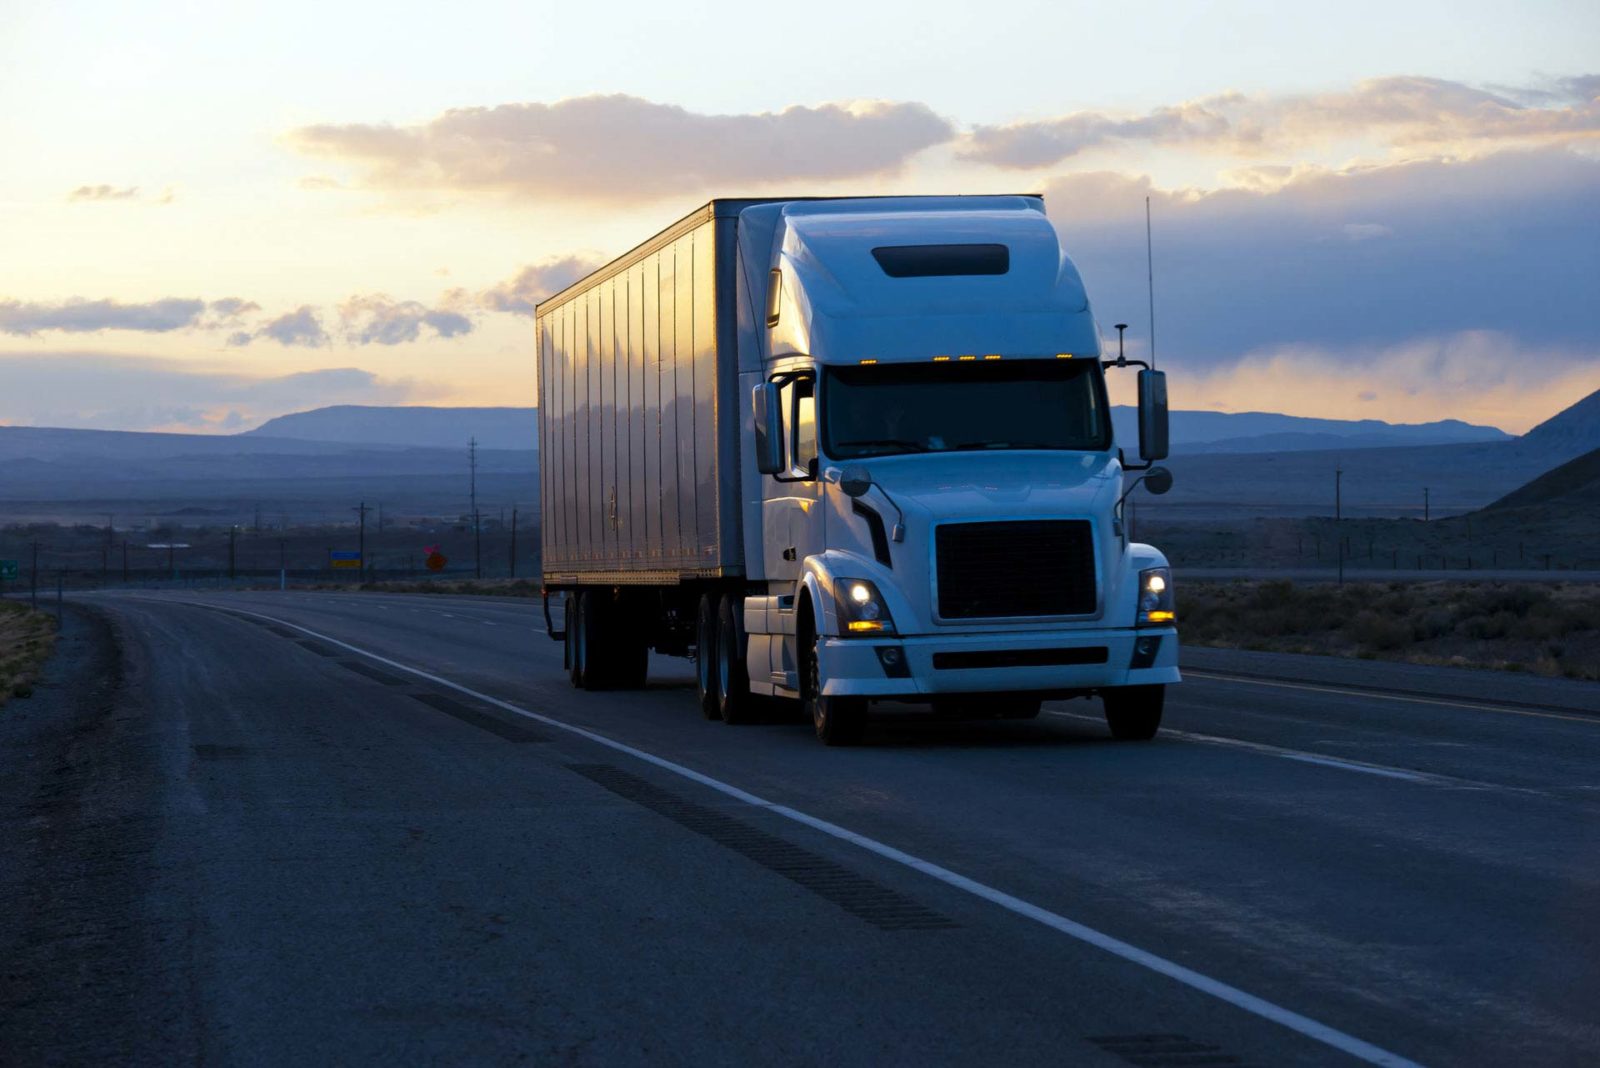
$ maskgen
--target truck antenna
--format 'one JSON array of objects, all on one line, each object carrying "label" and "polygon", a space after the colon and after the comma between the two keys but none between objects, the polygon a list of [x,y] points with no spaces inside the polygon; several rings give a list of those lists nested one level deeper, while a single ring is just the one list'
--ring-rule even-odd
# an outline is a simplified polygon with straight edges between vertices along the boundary
[{"label": "truck antenna", "polygon": [[1150,366],[1153,371],[1156,365],[1155,344],[1155,323],[1153,285],[1153,263],[1151,213],[1150,198],[1147,194],[1145,199],[1147,230],[1147,277],[1149,300],[1150,357]]}]

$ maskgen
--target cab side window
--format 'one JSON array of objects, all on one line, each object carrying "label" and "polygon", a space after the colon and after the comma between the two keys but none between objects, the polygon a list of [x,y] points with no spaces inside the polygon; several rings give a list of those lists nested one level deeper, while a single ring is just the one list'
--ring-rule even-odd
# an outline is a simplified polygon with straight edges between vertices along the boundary
[{"label": "cab side window", "polygon": [[785,474],[776,477],[781,481],[796,481],[814,478],[813,467],[818,456],[815,393],[815,383],[812,377],[793,377],[784,381],[780,389],[785,457]]}]

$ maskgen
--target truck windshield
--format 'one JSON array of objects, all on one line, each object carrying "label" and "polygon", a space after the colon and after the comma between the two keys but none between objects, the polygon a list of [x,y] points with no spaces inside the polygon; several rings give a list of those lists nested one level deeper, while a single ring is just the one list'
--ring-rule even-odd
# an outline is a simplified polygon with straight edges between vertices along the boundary
[{"label": "truck windshield", "polygon": [[1054,359],[887,364],[829,368],[825,375],[821,404],[825,455],[840,460],[913,452],[1024,449],[1099,451],[1110,447],[1110,432],[1102,377],[1096,360],[1070,361]]}]

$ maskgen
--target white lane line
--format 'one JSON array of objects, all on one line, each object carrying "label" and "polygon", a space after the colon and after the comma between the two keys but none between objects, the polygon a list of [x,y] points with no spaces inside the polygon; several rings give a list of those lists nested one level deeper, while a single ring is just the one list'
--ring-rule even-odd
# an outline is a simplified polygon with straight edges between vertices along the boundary
[{"label": "white lane line", "polygon": [[[1541,794],[1538,790],[1472,780],[1336,757],[1258,742],[1186,731],[1165,727],[1161,731],[1162,736],[1211,745],[1247,750],[1274,757],[1399,780],[1465,789],[1488,790],[1528,794]],[[1100,717],[1049,710],[1046,714],[1061,718],[1093,723],[1104,723]]]},{"label": "white lane line", "polygon": [[1395,1068],[1420,1068],[1416,1062],[1073,920],[881,842],[787,806],[777,804],[688,767],[573,724],[523,708],[452,681],[288,621],[246,610],[195,602],[176,602],[250,615],[279,624],[466,695],[496,707],[620,752],[730,797],[851,844],[1135,964],[1365,1062]]},{"label": "white lane line", "polygon": [[1502,706],[1443,699],[1279,681],[1198,671],[1186,668],[1183,672],[1185,678],[1195,678],[1361,698],[1368,698],[1400,702],[1477,710],[1539,718],[1554,719],[1600,725],[1600,716],[1565,715],[1560,713],[1518,709]]},{"label": "white lane line", "polygon": [[1417,782],[1428,782],[1430,777],[1421,774],[1334,758],[1305,754],[1286,753],[1281,755],[1286,759],[1302,762],[1395,779]]}]

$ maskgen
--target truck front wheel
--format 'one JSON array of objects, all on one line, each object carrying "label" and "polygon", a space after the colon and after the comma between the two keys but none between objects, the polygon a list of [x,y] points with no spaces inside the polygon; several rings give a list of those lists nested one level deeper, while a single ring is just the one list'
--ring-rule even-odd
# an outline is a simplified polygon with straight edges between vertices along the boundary
[{"label": "truck front wheel", "polygon": [[811,717],[816,735],[827,746],[856,745],[864,735],[867,716],[867,700],[859,697],[828,696],[823,694],[820,674],[818,649],[821,639],[814,637],[808,658],[806,680],[803,700]]},{"label": "truck front wheel", "polygon": [[1149,740],[1155,736],[1161,723],[1164,703],[1165,685],[1147,685],[1111,688],[1101,692],[1107,724],[1114,738],[1121,740]]}]

